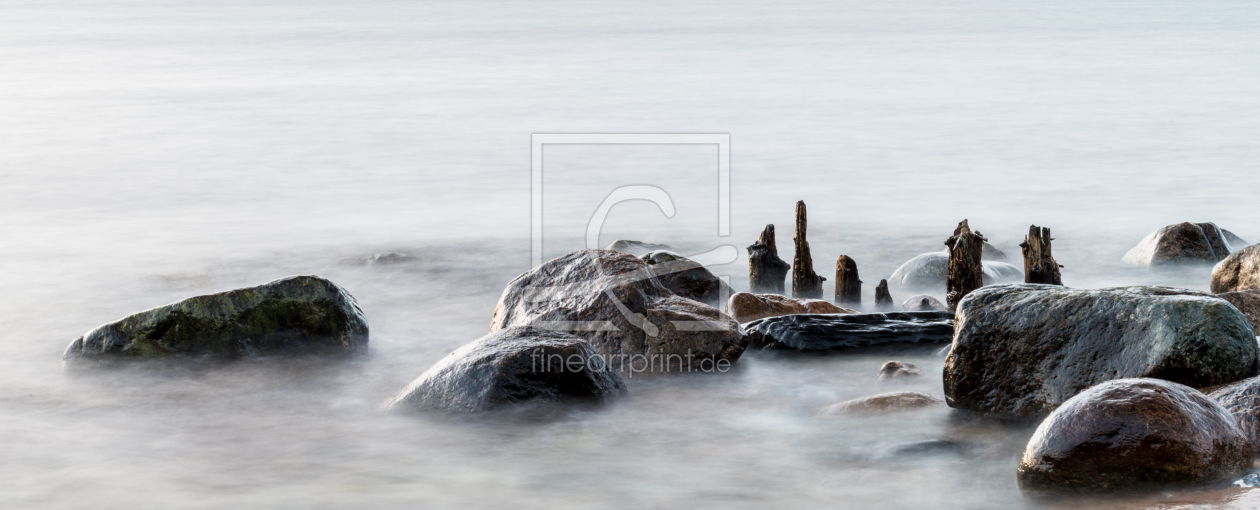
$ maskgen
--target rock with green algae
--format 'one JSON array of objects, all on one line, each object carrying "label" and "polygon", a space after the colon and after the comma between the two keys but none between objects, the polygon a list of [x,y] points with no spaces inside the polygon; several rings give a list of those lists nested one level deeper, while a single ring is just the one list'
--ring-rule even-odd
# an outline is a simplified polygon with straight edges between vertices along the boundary
[{"label": "rock with green algae", "polygon": [[200,356],[224,358],[294,352],[340,353],[365,346],[368,341],[368,325],[357,302],[346,290],[326,279],[314,276],[291,276],[258,286],[189,298],[172,304],[137,313],[117,321],[97,327],[71,343],[63,355],[64,361],[113,358],[152,358],[170,356]]},{"label": "rock with green algae", "polygon": [[1162,379],[1198,388],[1224,384],[1256,375],[1259,366],[1256,335],[1243,313],[1226,301],[1199,291],[1161,287],[1134,287],[1099,289],[1075,289],[1054,285],[1016,284],[984,287],[968,295],[959,305],[951,351],[945,362],[943,384],[949,406],[1004,420],[1034,421],[1045,416],[1072,397],[1090,387],[1112,379],[1143,377]]}]

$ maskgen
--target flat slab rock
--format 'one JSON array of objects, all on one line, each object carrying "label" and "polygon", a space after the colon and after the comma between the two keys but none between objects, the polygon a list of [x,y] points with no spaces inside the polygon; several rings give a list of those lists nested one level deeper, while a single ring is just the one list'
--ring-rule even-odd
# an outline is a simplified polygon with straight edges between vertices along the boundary
[{"label": "flat slab rock", "polygon": [[1132,287],[1101,289],[1075,289],[1055,285],[1015,284],[980,288],[963,299],[957,312],[957,332],[945,362],[943,382],[948,405],[990,417],[1016,421],[1036,421],[1085,389],[1112,379],[1143,377],[1163,379],[1199,388],[1228,383],[1256,375],[1260,367],[1256,337],[1243,314],[1224,300],[1199,291],[1161,287]]},{"label": "flat slab rock", "polygon": [[787,315],[756,320],[744,326],[751,347],[760,347],[768,349],[792,349],[804,351],[819,351],[840,350],[890,344],[941,343],[950,341],[953,334],[953,313],[938,311],[896,312],[834,315],[828,314],[807,314]]},{"label": "flat slab rock", "polygon": [[1234,480],[1252,467],[1253,450],[1250,438],[1246,437],[1225,408],[1193,388],[1163,380],[1143,378],[1107,381],[1082,392],[1067,401],[1040,424],[1027,446],[1016,474],[1021,491],[1031,495],[1092,494],[1159,490]]},{"label": "flat slab rock", "polygon": [[745,292],[741,292],[731,295],[727,302],[725,312],[739,322],[744,323],[767,317],[796,314],[852,314],[859,313],[855,310],[839,307],[829,302],[815,299],[797,299],[775,294],[756,294]]},{"label": "flat slab rock", "polygon": [[110,358],[152,358],[168,356],[199,356],[228,358],[246,355],[262,355],[293,352],[344,353],[366,345],[368,341],[368,324],[356,300],[342,288],[330,281],[316,276],[292,276],[258,286],[193,297],[168,305],[144,311],[98,327],[70,343],[63,356],[66,362]]},{"label": "flat slab rock", "polygon": [[558,402],[602,404],[625,394],[626,389],[620,376],[609,368],[588,342],[567,333],[523,327],[504,329],[471,342],[444,358],[384,404],[385,409],[395,411],[432,411],[450,413],[478,413],[521,404],[539,402]]}]

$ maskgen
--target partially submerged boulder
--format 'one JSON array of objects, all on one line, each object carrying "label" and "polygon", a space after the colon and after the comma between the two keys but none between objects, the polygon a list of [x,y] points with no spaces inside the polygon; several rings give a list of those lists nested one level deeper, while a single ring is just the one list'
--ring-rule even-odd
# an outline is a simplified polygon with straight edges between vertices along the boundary
[{"label": "partially submerged boulder", "polygon": [[1230,303],[1202,292],[1162,287],[1135,287],[1100,289],[1074,289],[1055,285],[1013,284],[979,288],[960,303],[954,340],[944,366],[944,391],[949,406],[1000,419],[1023,421],[1038,420],[1081,391],[1107,380],[1134,377],[1153,377],[1201,388],[1256,376],[1258,351],[1255,334],[1244,316]]},{"label": "partially submerged boulder", "polygon": [[1209,392],[1208,396],[1229,411],[1244,434],[1252,443],[1254,452],[1260,454],[1260,377],[1253,377],[1238,382],[1217,388]]},{"label": "partially submerged boulder", "polygon": [[667,250],[658,250],[648,253],[642,257],[649,270],[667,289],[680,296],[707,304],[714,307],[724,306],[725,298],[734,293],[729,286],[702,265],[687,258]]},{"label": "partially submerged boulder", "polygon": [[1232,480],[1252,467],[1253,445],[1223,407],[1190,387],[1157,379],[1121,379],[1102,383],[1071,398],[1040,424],[1027,446],[1017,473],[1020,490],[1031,495],[1089,494],[1141,491],[1190,486]]},{"label": "partially submerged boulder", "polygon": [[588,249],[574,252],[547,262],[517,277],[505,289],[495,310],[490,332],[506,328],[527,326],[558,331],[567,331],[586,340],[618,371],[626,371],[641,364],[651,372],[710,371],[721,362],[728,365],[740,356],[747,344],[737,322],[713,307],[673,294],[655,278],[642,259],[621,252]]},{"label": "partially submerged boulder", "polygon": [[934,297],[927,295],[917,295],[909,298],[902,304],[900,309],[903,311],[944,311],[946,308],[944,304]]},{"label": "partially submerged boulder", "polygon": [[911,392],[898,392],[882,394],[850,400],[828,406],[819,411],[819,415],[862,415],[885,414],[940,406],[944,402],[939,398],[925,393],[909,391]]},{"label": "partially submerged boulder", "polygon": [[400,265],[410,263],[419,262],[420,258],[410,254],[395,252],[379,252],[368,256],[341,260],[341,263],[345,265],[352,265],[368,267]]},{"label": "partially submerged boulder", "polygon": [[796,314],[844,314],[859,313],[855,310],[842,308],[822,300],[789,298],[785,296],[773,294],[755,294],[744,292],[732,294],[727,303],[726,313],[740,323],[744,323],[767,317]]},{"label": "partially submerged boulder", "polygon": [[609,368],[589,343],[568,333],[524,327],[514,327],[501,330],[469,343],[444,358],[385,403],[387,410],[434,411],[452,413],[476,413],[529,402],[605,403],[624,394],[626,389],[620,376]]},{"label": "partially submerged boulder", "polygon": [[1221,293],[1260,289],[1260,244],[1249,246],[1231,254],[1214,267],[1211,276],[1211,289],[1213,293],[1221,294]]},{"label": "partially submerged boulder", "polygon": [[1125,254],[1122,261],[1131,264],[1146,266],[1183,263],[1215,263],[1225,258],[1232,252],[1247,244],[1231,232],[1223,230],[1213,223],[1194,223],[1184,222],[1163,227],[1151,233]]},{"label": "partially submerged boulder", "polygon": [[345,353],[367,345],[368,339],[368,324],[357,302],[347,291],[328,280],[315,276],[292,276],[258,286],[189,298],[172,304],[152,309],[97,327],[71,343],[63,355],[65,361],[116,358],[152,358],[176,355],[230,358],[245,355],[265,355],[296,352]]},{"label": "partially submerged boulder", "polygon": [[669,245],[651,243],[633,240],[618,240],[609,244],[605,249],[615,251],[631,254],[637,257],[642,257],[654,251],[665,250],[673,250]]},{"label": "partially submerged boulder", "polygon": [[916,377],[920,375],[921,371],[916,365],[897,361],[890,361],[882,365],[878,374],[878,378],[882,380],[889,379],[896,379],[912,377]]},{"label": "partially submerged boulder", "polygon": [[1229,302],[1241,311],[1248,320],[1256,333],[1260,334],[1260,290],[1245,290],[1247,291],[1227,292],[1216,295],[1216,296]]},{"label": "partially submerged boulder", "polygon": [[840,350],[889,344],[926,344],[948,342],[953,334],[953,314],[946,312],[888,312],[835,315],[806,314],[771,317],[750,322],[744,326],[751,346],[769,349],[791,349],[805,351],[817,351]]},{"label": "partially submerged boulder", "polygon": [[[889,284],[905,289],[926,289],[943,290],[945,286],[950,255],[946,252],[930,252],[915,257],[898,267],[888,279]],[[1024,277],[1023,269],[1008,263],[986,260],[982,260],[983,282],[986,285],[1011,282],[1023,281]]]}]

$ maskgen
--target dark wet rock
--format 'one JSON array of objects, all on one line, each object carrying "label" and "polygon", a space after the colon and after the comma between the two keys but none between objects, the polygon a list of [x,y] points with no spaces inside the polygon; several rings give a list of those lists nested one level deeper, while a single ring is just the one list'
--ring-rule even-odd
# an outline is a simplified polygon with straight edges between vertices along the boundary
[{"label": "dark wet rock", "polygon": [[1228,410],[1234,417],[1243,432],[1251,441],[1256,452],[1260,454],[1260,377],[1253,377],[1232,384],[1219,387],[1208,392],[1208,396]]},{"label": "dark wet rock", "polygon": [[1150,234],[1124,255],[1122,260],[1127,263],[1145,266],[1152,266],[1181,263],[1215,263],[1224,259],[1232,252],[1243,247],[1245,243],[1233,243],[1230,239],[1241,241],[1237,236],[1220,228],[1213,223],[1194,223],[1185,222],[1163,227]]},{"label": "dark wet rock", "polygon": [[882,365],[878,374],[878,379],[895,379],[912,377],[916,377],[920,375],[921,371],[916,365],[897,361],[890,361]]},{"label": "dark wet rock", "polygon": [[642,257],[654,251],[667,250],[673,250],[670,246],[662,244],[658,244],[632,240],[618,240],[609,244],[606,249],[630,254],[638,257]]},{"label": "dark wet rock", "polygon": [[941,406],[944,402],[939,398],[925,393],[909,391],[911,392],[898,392],[882,394],[850,400],[828,406],[819,411],[819,415],[844,415],[848,414],[865,415],[888,414],[898,412]]},{"label": "dark wet rock", "polygon": [[406,253],[390,252],[380,252],[365,257],[348,259],[342,260],[341,263],[345,265],[354,265],[368,267],[396,265],[418,262],[420,258]]},{"label": "dark wet rock", "polygon": [[1202,292],[1162,287],[1135,287],[1100,289],[1073,289],[1055,285],[1015,284],[979,288],[959,305],[957,331],[943,370],[946,400],[953,407],[1000,419],[1027,421],[1039,419],[1081,391],[1107,380],[1132,377],[1156,377],[1196,387],[1227,383],[1257,374],[1257,340],[1245,317],[1230,303]]},{"label": "dark wet rock", "polygon": [[1249,246],[1231,254],[1214,267],[1211,276],[1211,291],[1218,294],[1248,290],[1260,290],[1260,244]]},{"label": "dark wet rock", "polygon": [[726,313],[739,322],[744,323],[763,318],[785,315],[800,314],[848,314],[859,313],[855,310],[842,308],[825,301],[809,299],[796,299],[774,294],[754,294],[742,292],[731,296],[727,304]]},{"label": "dark wet rock", "polygon": [[901,311],[943,311],[946,309],[944,304],[937,299],[929,295],[916,295],[906,300],[901,306]]},{"label": "dark wet rock", "polygon": [[345,353],[366,345],[368,341],[368,325],[355,299],[347,291],[328,280],[314,276],[292,276],[254,287],[188,298],[179,302],[134,314],[120,320],[97,327],[71,343],[62,357],[67,361],[114,358],[151,358],[175,355],[231,358],[243,355],[265,355],[302,352]]},{"label": "dark wet rock", "polygon": [[1216,296],[1231,303],[1244,314],[1252,326],[1253,330],[1260,335],[1260,290],[1246,290],[1248,291],[1226,292]]},{"label": "dark wet rock", "polygon": [[[917,256],[898,267],[888,279],[889,284],[904,289],[921,289],[944,290],[948,268],[949,254],[945,252],[932,252]],[[985,285],[1023,281],[1024,277],[1023,269],[1008,263],[982,260],[983,281]]]},{"label": "dark wet rock", "polygon": [[628,254],[606,250],[581,250],[549,261],[517,277],[505,289],[496,308],[490,330],[494,332],[504,328],[527,326],[569,332],[586,340],[619,371],[625,371],[635,355],[652,363],[652,372],[669,372],[693,370],[736,361],[747,345],[738,323],[715,308],[674,294],[653,277],[643,260]]},{"label": "dark wet rock", "polygon": [[1102,383],[1080,393],[1066,402],[1042,422],[1028,444],[1017,472],[1017,478],[1022,491],[1029,495],[1088,494],[1142,491],[1191,486],[1231,480],[1245,473],[1252,465],[1252,444],[1223,407],[1190,387],[1157,379],[1121,379]]},{"label": "dark wet rock", "polygon": [[808,314],[780,316],[760,319],[744,325],[751,346],[773,349],[792,349],[806,351],[840,350],[888,344],[940,343],[949,341],[953,333],[953,314],[946,312],[890,312],[835,315]]},{"label": "dark wet rock", "polygon": [[437,363],[385,404],[386,409],[471,413],[531,402],[571,402],[604,403],[624,394],[626,390],[621,377],[607,366],[588,342],[567,333],[529,328],[507,328],[488,335],[462,347]]},{"label": "dark wet rock", "polygon": [[642,257],[651,273],[669,290],[680,296],[707,304],[714,307],[722,307],[725,303],[725,299],[734,293],[729,286],[702,265],[687,258],[667,250],[658,250],[647,254]]}]

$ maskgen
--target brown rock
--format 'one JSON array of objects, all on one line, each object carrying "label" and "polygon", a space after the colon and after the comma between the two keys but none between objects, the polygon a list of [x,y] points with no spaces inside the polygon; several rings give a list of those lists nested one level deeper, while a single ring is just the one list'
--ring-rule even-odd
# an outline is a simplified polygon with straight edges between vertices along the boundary
[{"label": "brown rock", "polygon": [[795,299],[773,294],[753,294],[745,292],[740,292],[731,296],[727,304],[726,313],[740,323],[744,323],[767,317],[798,314],[852,314],[858,311],[839,307],[822,300]]},{"label": "brown rock", "polygon": [[1224,481],[1246,472],[1252,465],[1252,443],[1224,407],[1190,387],[1157,379],[1118,379],[1099,384],[1071,398],[1041,423],[1028,444],[1017,472],[1020,491],[1033,495],[1068,493],[1084,494],[1154,490]]},{"label": "brown rock", "polygon": [[774,225],[767,225],[760,235],[755,243],[747,248],[748,253],[750,290],[757,293],[772,293],[783,294],[785,290],[785,284],[786,276],[791,266],[786,262],[779,258],[776,245]]},{"label": "brown rock", "polygon": [[728,285],[702,265],[678,254],[667,250],[657,250],[641,256],[650,272],[668,289],[677,295],[716,307],[723,306],[728,297],[733,293]]},{"label": "brown rock", "polygon": [[920,392],[893,392],[846,401],[828,406],[819,411],[819,415],[865,415],[886,414],[941,406],[944,402],[940,398]]},{"label": "brown rock", "polygon": [[1213,268],[1211,279],[1211,291],[1217,294],[1247,290],[1253,290],[1260,289],[1260,243],[1242,249],[1228,256]]},{"label": "brown rock", "polygon": [[656,279],[641,259],[621,252],[588,249],[575,252],[547,262],[519,276],[505,288],[494,314],[490,333],[506,328],[530,326],[541,329],[570,332],[590,343],[599,354],[606,356],[614,369],[625,372],[627,363],[653,363],[651,372],[709,371],[720,362],[728,364],[739,358],[747,344],[738,323],[715,308],[673,294]]},{"label": "brown rock", "polygon": [[1216,296],[1227,301],[1243,312],[1255,332],[1260,336],[1260,290],[1245,290],[1247,291],[1228,292],[1219,294]]},{"label": "brown rock", "polygon": [[946,309],[945,305],[935,298],[929,295],[918,295],[907,299],[901,306],[901,310],[906,311],[942,311]]},{"label": "brown rock", "polygon": [[1234,417],[1240,428],[1252,443],[1254,452],[1260,452],[1260,377],[1253,377],[1229,385],[1218,387],[1208,393],[1208,397],[1225,407]]},{"label": "brown rock", "polygon": [[921,370],[915,365],[908,363],[904,363],[897,361],[890,361],[882,365],[879,371],[879,379],[893,379],[911,377],[916,377],[921,374]]},{"label": "brown rock", "polygon": [[792,296],[796,298],[817,299],[822,298],[822,283],[825,279],[814,272],[812,265],[812,258],[806,236],[807,227],[806,208],[804,201],[798,201],[796,205],[796,228],[794,240],[795,248],[793,267],[793,285]]},{"label": "brown rock", "polygon": [[1237,236],[1221,229],[1213,223],[1182,223],[1165,226],[1147,236],[1126,254],[1122,260],[1127,263],[1146,266],[1182,263],[1215,263],[1227,257],[1232,251],[1245,245]]}]

